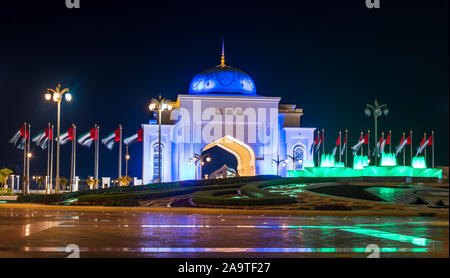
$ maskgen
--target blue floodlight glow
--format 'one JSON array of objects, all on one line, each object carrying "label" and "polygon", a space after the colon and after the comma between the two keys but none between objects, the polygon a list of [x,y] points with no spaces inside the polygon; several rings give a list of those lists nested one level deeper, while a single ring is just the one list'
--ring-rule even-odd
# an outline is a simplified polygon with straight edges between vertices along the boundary
[{"label": "blue floodlight glow", "polygon": [[190,84],[189,90],[189,94],[217,94],[250,95],[256,95],[256,90],[254,81],[248,74],[236,68],[228,66],[217,66],[205,70],[195,75]]}]

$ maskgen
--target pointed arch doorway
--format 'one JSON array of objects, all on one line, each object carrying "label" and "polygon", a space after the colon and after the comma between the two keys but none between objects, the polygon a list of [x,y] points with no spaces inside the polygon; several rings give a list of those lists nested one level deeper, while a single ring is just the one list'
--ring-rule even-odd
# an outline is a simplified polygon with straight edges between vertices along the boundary
[{"label": "pointed arch doorway", "polygon": [[252,176],[256,175],[255,164],[255,154],[252,148],[246,144],[228,135],[221,138],[207,145],[203,150],[203,152],[215,146],[217,146],[229,152],[235,156],[237,160],[237,171],[239,176]]}]

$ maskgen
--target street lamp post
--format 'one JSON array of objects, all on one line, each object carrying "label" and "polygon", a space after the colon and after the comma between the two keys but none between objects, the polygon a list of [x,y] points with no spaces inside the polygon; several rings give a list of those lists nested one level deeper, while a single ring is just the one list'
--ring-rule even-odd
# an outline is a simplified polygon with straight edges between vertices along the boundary
[{"label": "street lamp post", "polygon": [[277,168],[277,177],[279,174],[279,165],[282,164],[283,164],[284,167],[285,165],[285,161],[284,159],[280,160],[279,157],[279,155],[277,155],[277,159],[275,160],[276,159],[272,159],[272,164],[276,164]]},{"label": "street lamp post", "polygon": [[130,158],[130,156],[128,152],[128,145],[126,145],[126,153],[125,157],[126,161],[126,167],[125,176],[128,177],[127,173],[128,171],[128,161]]},{"label": "street lamp post", "polygon": [[[386,104],[379,105],[378,101],[376,99],[375,102],[373,106],[369,104],[366,104],[365,114],[369,117],[373,114],[374,118],[375,129],[374,136],[374,142],[377,142],[377,119],[384,114],[384,116],[388,116],[389,111]],[[377,157],[375,154],[375,165],[377,165]]]},{"label": "street lamp post", "polygon": [[295,155],[287,155],[287,158],[291,159],[292,163],[292,170],[295,170],[295,164],[297,161],[295,157]]},{"label": "street lamp post", "polygon": [[54,89],[48,88],[44,98],[48,101],[52,100],[57,103],[57,138],[56,171],[55,192],[59,194],[60,188],[59,168],[60,162],[60,119],[61,107],[60,107],[63,96],[65,94],[65,99],[68,103],[72,100],[72,96],[70,93],[70,89],[68,88],[61,89],[61,84],[57,84],[59,85]]},{"label": "street lamp post", "polygon": [[[32,157],[32,153],[30,151],[30,143],[28,142],[27,159],[27,166],[26,183],[26,193],[29,194],[30,192],[30,181],[29,176],[30,164],[30,160]],[[30,128],[30,125],[29,126]]]},{"label": "street lamp post", "polygon": [[159,95],[159,99],[152,99],[148,109],[151,111],[158,111],[158,121],[159,129],[158,150],[159,150],[158,157],[158,181],[160,184],[161,180],[161,165],[162,167],[161,156],[162,151],[161,144],[161,115],[163,110],[171,110],[173,105],[169,104],[170,100],[164,99],[161,98],[161,95]]},{"label": "street lamp post", "polygon": [[[210,158],[209,154],[205,154],[201,155],[202,151],[202,148],[200,151],[200,155],[196,153],[194,155],[189,161],[189,165],[191,165],[192,160],[197,168],[198,163],[200,162],[200,179],[203,179],[202,172],[202,166],[204,165],[205,161],[208,162],[212,161],[211,160],[211,156]],[[196,180],[198,179],[197,174],[197,170],[196,168],[195,174],[195,178]]]}]

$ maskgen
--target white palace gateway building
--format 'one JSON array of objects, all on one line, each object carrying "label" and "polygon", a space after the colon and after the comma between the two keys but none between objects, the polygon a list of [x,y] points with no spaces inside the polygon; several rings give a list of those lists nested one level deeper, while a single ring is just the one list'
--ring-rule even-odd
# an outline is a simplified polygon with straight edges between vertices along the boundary
[{"label": "white palace gateway building", "polygon": [[[247,73],[225,64],[225,56],[222,45],[221,63],[215,67],[209,68],[195,75],[190,84],[188,94],[179,94],[176,102],[171,102],[172,110],[162,112],[161,123],[161,178],[162,182],[192,180],[201,175],[200,163],[191,163],[195,155],[217,146],[231,153],[237,159],[237,172],[239,176],[270,175],[287,176],[287,170],[302,169],[304,164],[313,162],[313,154],[309,151],[313,142],[314,128],[301,127],[301,118],[303,111],[294,105],[280,104],[281,97],[266,97],[258,94],[253,80]],[[154,123],[143,124],[143,176],[144,184],[157,180],[159,171],[159,125]],[[292,165],[292,159],[288,156],[295,157],[296,164]],[[286,164],[273,162],[285,160]]]}]

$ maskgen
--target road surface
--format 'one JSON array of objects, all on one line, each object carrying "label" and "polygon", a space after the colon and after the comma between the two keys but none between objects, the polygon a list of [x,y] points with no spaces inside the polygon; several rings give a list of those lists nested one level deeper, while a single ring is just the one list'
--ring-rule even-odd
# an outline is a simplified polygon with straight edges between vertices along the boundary
[{"label": "road surface", "polygon": [[[311,257],[339,257],[362,258],[379,253],[379,257],[448,257],[449,218],[425,217],[390,217],[296,216],[230,215],[134,212],[126,211],[89,211],[42,209],[0,208],[0,257],[42,257],[63,258],[69,255],[75,256],[79,247],[79,256],[83,258],[102,257],[199,257],[203,258],[212,257],[226,258],[233,257],[271,258],[288,257],[292,258]],[[76,249],[65,250],[67,246],[72,244]],[[371,252],[365,248],[372,244]]]}]

